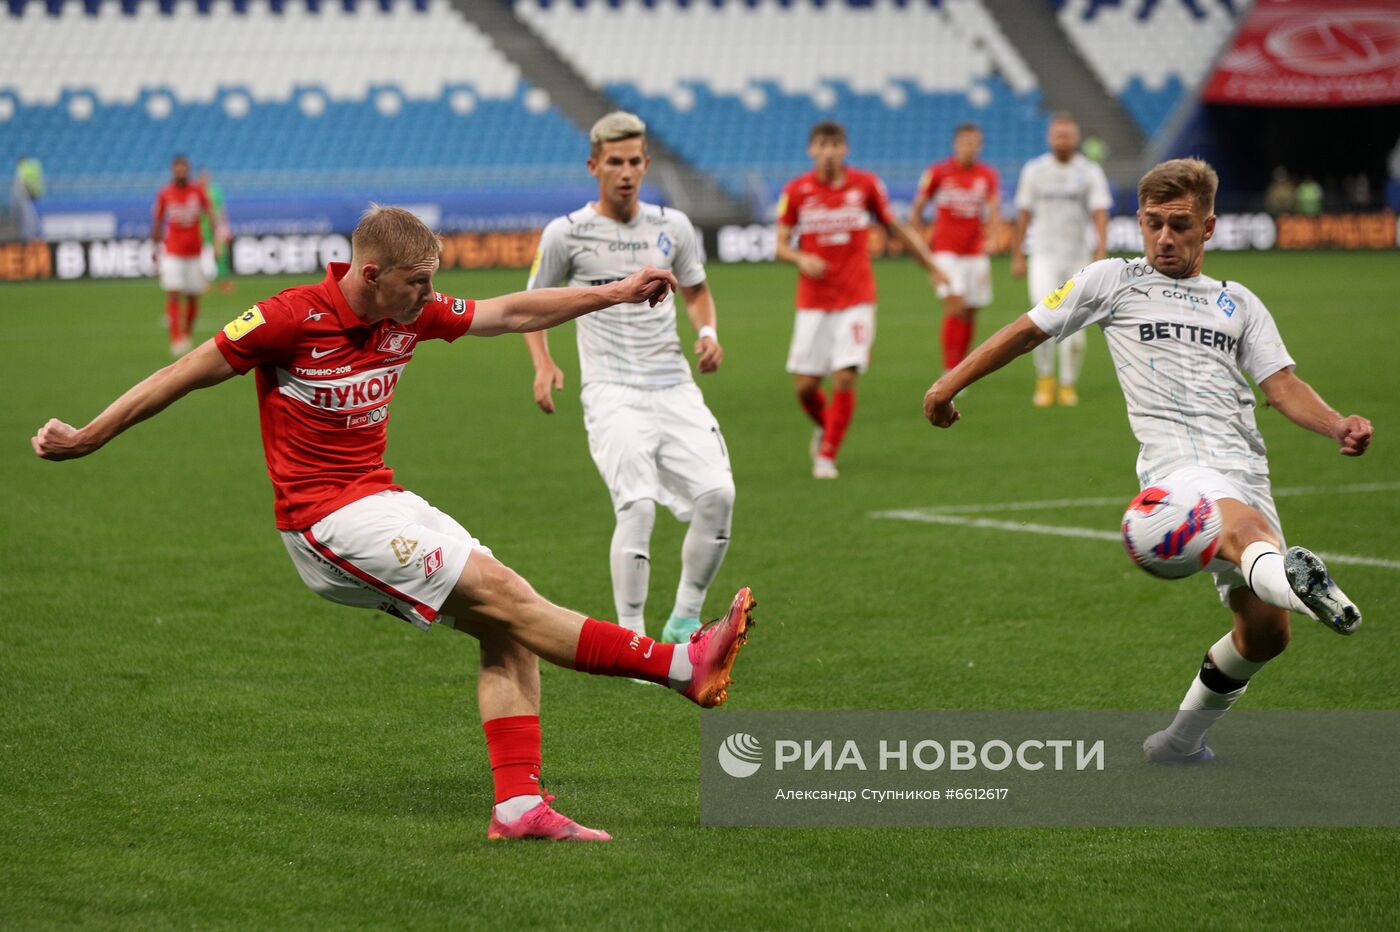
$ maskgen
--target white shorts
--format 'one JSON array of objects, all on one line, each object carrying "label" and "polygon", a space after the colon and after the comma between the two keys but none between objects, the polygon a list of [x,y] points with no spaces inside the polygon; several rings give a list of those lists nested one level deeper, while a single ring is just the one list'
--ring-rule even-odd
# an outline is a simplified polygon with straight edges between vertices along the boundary
[{"label": "white shorts", "polygon": [[195,295],[203,294],[207,290],[208,284],[202,265],[201,256],[182,257],[172,256],[162,251],[159,266],[161,286],[164,291]]},{"label": "white shorts", "polygon": [[802,309],[796,311],[792,338],[786,368],[789,373],[823,377],[844,369],[853,368],[862,373],[868,370],[875,331],[875,305],[867,303],[833,311]]},{"label": "white shorts", "polygon": [[[1285,546],[1281,524],[1271,492],[1269,477],[1238,471],[1221,471],[1205,467],[1189,466],[1174,469],[1162,479],[1155,478],[1151,481],[1182,482],[1196,488],[1213,499],[1227,498],[1236,500],[1259,510],[1278,537],[1281,546]],[[1222,602],[1228,607],[1230,590],[1247,588],[1247,582],[1237,566],[1218,558],[1206,567],[1212,574]],[[1153,483],[1144,481],[1144,487]]]},{"label": "white shorts", "polygon": [[933,257],[937,266],[949,280],[949,284],[938,288],[938,297],[960,296],[967,307],[978,308],[991,304],[992,298],[990,259],[985,255],[965,255],[948,252],[934,252]]},{"label": "white shorts", "polygon": [[652,500],[670,509],[678,520],[689,521],[694,501],[707,492],[734,486],[726,444],[716,420],[705,404],[701,391],[693,382],[650,388],[591,381],[581,392],[590,452],[610,494],[616,512],[639,500]]},{"label": "white shorts", "polygon": [[433,621],[445,619],[438,613],[454,588],[473,550],[492,553],[457,522],[412,492],[383,491],[348,504],[303,531],[280,531],[283,542],[304,583],[322,597],[344,605],[380,610],[427,630]]},{"label": "white shorts", "polygon": [[1080,271],[1089,262],[1059,257],[1047,257],[1030,254],[1027,261],[1027,279],[1029,298],[1032,305],[1037,304]]}]

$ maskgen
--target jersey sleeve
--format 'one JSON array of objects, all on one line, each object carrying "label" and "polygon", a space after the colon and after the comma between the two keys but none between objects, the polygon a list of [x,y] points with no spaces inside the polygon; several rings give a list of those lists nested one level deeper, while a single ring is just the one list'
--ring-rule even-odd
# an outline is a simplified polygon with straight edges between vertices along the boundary
[{"label": "jersey sleeve", "polygon": [[1112,210],[1113,200],[1111,189],[1104,170],[1097,163],[1091,163],[1091,167],[1089,183],[1088,206],[1091,211],[1104,210]]},{"label": "jersey sleeve", "polygon": [[883,181],[877,176],[872,174],[869,178],[867,194],[867,206],[870,213],[881,223],[888,226],[896,221],[890,209],[888,193]]},{"label": "jersey sleeve", "polygon": [[1014,198],[1014,209],[1030,211],[1033,209],[1034,197],[1034,162],[1027,162],[1021,169],[1016,187]]},{"label": "jersey sleeve", "polygon": [[418,332],[421,339],[440,339],[451,343],[469,331],[474,315],[475,301],[438,293],[435,298],[426,305],[418,322]]},{"label": "jersey sleeve", "polygon": [[672,258],[672,269],[679,284],[683,287],[691,287],[701,284],[706,278],[704,263],[703,246],[695,229],[688,217],[678,212],[675,230],[674,254]]},{"label": "jersey sleeve", "polygon": [[778,203],[777,210],[777,223],[795,228],[798,224],[797,200],[793,195],[795,184],[789,183],[784,189]]},{"label": "jersey sleeve", "polygon": [[266,363],[282,363],[289,359],[298,333],[298,324],[287,304],[279,298],[273,297],[253,305],[214,335],[216,346],[233,369],[240,375]]},{"label": "jersey sleeve", "polygon": [[1104,321],[1110,316],[1112,296],[1124,264],[1122,259],[1108,259],[1092,263],[1038,302],[1028,313],[1032,322],[1058,342],[1092,324]]},{"label": "jersey sleeve", "polygon": [[[1240,367],[1253,379],[1256,384],[1286,368],[1293,368],[1296,364],[1284,345],[1281,335],[1271,314],[1262,302],[1251,292],[1246,292],[1242,297],[1246,316],[1239,351]],[[1230,301],[1228,289],[1224,289],[1216,303]]]},{"label": "jersey sleeve", "polygon": [[930,165],[923,173],[917,187],[916,196],[925,199],[932,199],[942,181],[941,174],[937,165]]},{"label": "jersey sleeve", "polygon": [[568,281],[570,273],[570,263],[566,240],[568,225],[568,219],[562,217],[557,218],[546,226],[541,236],[535,257],[532,264],[527,282],[527,290],[554,287],[564,284]]}]

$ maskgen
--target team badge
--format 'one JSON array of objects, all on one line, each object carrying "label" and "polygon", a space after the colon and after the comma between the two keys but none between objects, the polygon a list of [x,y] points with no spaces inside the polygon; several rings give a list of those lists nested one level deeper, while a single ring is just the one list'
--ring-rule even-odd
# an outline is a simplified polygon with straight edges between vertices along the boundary
[{"label": "team badge", "polygon": [[224,335],[231,341],[237,341],[250,332],[265,323],[265,319],[258,306],[254,305],[243,314],[227,324],[223,329]]},{"label": "team badge", "polygon": [[440,547],[424,555],[423,564],[425,575],[425,579],[430,577],[444,565],[444,560]]},{"label": "team badge", "polygon": [[1052,310],[1057,309],[1072,290],[1074,286],[1074,280],[1070,279],[1043,299],[1043,304],[1047,309]]},{"label": "team badge", "polygon": [[1219,309],[1224,313],[1226,317],[1232,317],[1237,308],[1236,304],[1223,289],[1217,299],[1216,303]]},{"label": "team badge", "polygon": [[416,339],[416,334],[402,331],[392,330],[386,333],[376,352],[397,356],[405,355]]},{"label": "team badge", "polygon": [[673,247],[673,242],[663,230],[659,236],[656,245],[663,255],[668,257]]}]

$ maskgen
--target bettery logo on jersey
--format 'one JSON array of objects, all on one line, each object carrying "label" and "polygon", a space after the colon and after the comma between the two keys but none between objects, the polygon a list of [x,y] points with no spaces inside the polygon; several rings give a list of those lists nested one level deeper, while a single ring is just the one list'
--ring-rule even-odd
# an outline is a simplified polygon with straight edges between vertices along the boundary
[{"label": "bettery logo on jersey", "polygon": [[236,341],[266,322],[259,308],[255,305],[229,323],[223,329],[224,335],[231,341]]},{"label": "bettery logo on jersey", "polygon": [[1054,310],[1058,308],[1073,289],[1075,285],[1073,279],[1069,279],[1057,289],[1046,296],[1043,302],[1044,306],[1049,310]]},{"label": "bettery logo on jersey", "polygon": [[416,340],[416,334],[404,331],[390,330],[377,347],[377,352],[384,353],[395,356],[404,355]]},{"label": "bettery logo on jersey", "polygon": [[1205,346],[1233,355],[1239,339],[1219,330],[1188,324],[1159,321],[1154,323],[1145,323],[1138,325],[1140,342],[1150,342],[1174,339]]},{"label": "bettery logo on jersey", "polygon": [[1222,290],[1216,301],[1217,307],[1224,313],[1226,317],[1232,317],[1238,307],[1223,289]]}]

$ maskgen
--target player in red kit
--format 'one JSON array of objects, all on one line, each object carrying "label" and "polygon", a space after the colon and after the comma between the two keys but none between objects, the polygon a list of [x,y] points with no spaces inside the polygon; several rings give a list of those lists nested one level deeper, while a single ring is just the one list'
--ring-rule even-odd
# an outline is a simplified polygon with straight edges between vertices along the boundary
[{"label": "player in red kit", "polygon": [[[171,162],[171,182],[159,191],[155,203],[151,239],[162,247],[157,261],[162,289],[167,293],[166,312],[172,355],[179,357],[190,350],[193,325],[198,311],[198,296],[207,291],[207,282],[201,266],[202,238],[201,218],[213,219],[210,203],[203,189],[190,181],[190,166],[187,157],[177,155]],[[180,315],[180,298],[185,297],[184,316]]]},{"label": "player in red kit", "polygon": [[936,262],[949,281],[939,292],[945,312],[942,329],[942,344],[945,370],[951,370],[963,359],[972,343],[976,311],[992,301],[991,276],[985,233],[987,226],[995,227],[999,218],[999,183],[996,171],[978,160],[984,142],[981,130],[974,124],[966,123],[954,130],[954,157],[930,166],[923,175],[910,214],[914,226],[920,226],[925,206],[931,199],[937,208],[929,242]]},{"label": "player in red kit", "polygon": [[[817,425],[811,449],[813,477],[831,480],[839,476],[835,461],[854,411],[856,377],[868,368],[874,336],[876,291],[867,244],[872,216],[903,244],[930,273],[936,288],[944,279],[914,230],[901,223],[890,209],[885,187],[876,175],[847,166],[848,143],[843,126],[830,121],[817,124],[810,132],[808,150],[815,169],[788,182],[778,205],[776,258],[795,264],[799,272],[794,330],[787,363],[800,404]],[[829,375],[833,392],[829,400],[821,384]]]},{"label": "player in red kit", "polygon": [[553,809],[541,783],[540,686],[537,658],[589,673],[638,678],[670,687],[704,708],[725,702],[732,664],[747,635],[753,601],[748,589],[740,589],[726,615],[692,634],[687,644],[666,644],[551,604],[456,521],[399,485],[383,462],[389,408],[397,383],[421,341],[539,330],[616,304],[659,301],[678,286],[672,273],[647,267],[619,281],[593,287],[542,289],[477,302],[435,293],[431,284],[442,246],[435,235],[407,210],[373,207],[353,233],[351,263],[332,263],[322,283],[291,289],[253,306],[201,346],[132,388],[81,430],[51,419],[31,441],[43,459],[64,460],[92,454],[125,429],[156,414],[188,392],[255,370],[262,432],[280,537],[304,582],[319,595],[341,604],[381,610],[425,630],[435,621],[472,635],[480,641],[478,697],[496,794],[487,837],[606,841],[608,834],[579,825]]}]

